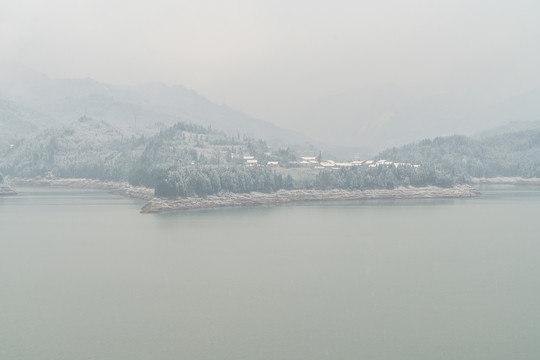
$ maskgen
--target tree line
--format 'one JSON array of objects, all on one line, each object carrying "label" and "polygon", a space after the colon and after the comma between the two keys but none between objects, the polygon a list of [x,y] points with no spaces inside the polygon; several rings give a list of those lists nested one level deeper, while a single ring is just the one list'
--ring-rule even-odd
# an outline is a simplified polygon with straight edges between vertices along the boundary
[{"label": "tree line", "polygon": [[213,195],[222,192],[242,193],[257,192],[272,192],[282,189],[318,189],[322,190],[333,189],[358,190],[375,189],[392,189],[402,186],[410,186],[419,187],[431,185],[442,187],[451,187],[457,184],[466,182],[466,178],[435,167],[423,167],[382,165],[375,167],[360,166],[344,168],[337,170],[313,170],[315,174],[311,181],[296,179],[289,174],[285,176],[273,170],[263,167],[252,167],[224,166],[219,167],[205,166],[198,166],[178,167],[169,169],[160,175],[155,186],[155,195],[159,197],[170,198]]},{"label": "tree line", "polygon": [[410,165],[380,165],[375,167],[361,166],[348,167],[337,170],[324,170],[318,173],[313,184],[313,188],[326,190],[327,189],[363,190],[370,189],[392,189],[403,186],[421,187],[426,186],[451,187],[457,184],[466,183],[468,179],[462,174],[455,173],[439,167],[433,166],[426,166],[414,167]]},{"label": "tree line", "polygon": [[293,186],[293,178],[289,175],[284,177],[276,172],[264,167],[214,166],[188,166],[186,167],[178,167],[169,169],[159,176],[155,188],[155,195],[159,197],[174,198],[178,197],[199,196],[205,196],[215,194],[222,192],[243,193],[255,192],[273,192],[282,189],[291,189]]},{"label": "tree line", "polygon": [[476,177],[518,176],[527,178],[540,177],[540,130],[536,129],[481,138],[476,138],[457,135],[445,137],[438,137],[432,140],[427,139],[419,142],[384,151],[378,155],[376,159],[386,159],[394,161],[407,162],[425,165],[434,164],[451,172]]}]

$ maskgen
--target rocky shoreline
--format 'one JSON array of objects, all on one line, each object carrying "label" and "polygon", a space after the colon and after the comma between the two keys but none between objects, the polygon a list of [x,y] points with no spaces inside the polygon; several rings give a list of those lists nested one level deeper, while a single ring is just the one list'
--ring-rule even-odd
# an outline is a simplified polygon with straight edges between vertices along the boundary
[{"label": "rocky shoreline", "polygon": [[157,213],[182,210],[203,209],[222,207],[272,205],[296,202],[319,201],[343,201],[373,199],[423,199],[446,198],[465,198],[474,197],[479,194],[476,189],[468,185],[460,185],[452,188],[427,187],[417,188],[412,187],[392,189],[366,190],[362,191],[358,190],[353,191],[341,190],[282,190],[272,193],[261,193],[237,194],[229,193],[204,197],[193,197],[174,199],[153,198],[142,208],[141,213]]}]

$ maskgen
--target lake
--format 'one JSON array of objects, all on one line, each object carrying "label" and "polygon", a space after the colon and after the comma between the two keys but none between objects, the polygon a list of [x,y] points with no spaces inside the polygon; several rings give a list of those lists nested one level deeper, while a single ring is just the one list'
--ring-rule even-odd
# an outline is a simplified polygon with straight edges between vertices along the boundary
[{"label": "lake", "polygon": [[138,214],[143,202],[97,191],[54,188],[17,188],[19,196],[0,198],[0,359],[117,359],[438,359],[539,359],[540,347],[540,187],[493,186],[481,188],[482,196],[472,199],[363,201],[359,202],[298,204],[273,207],[227,208],[160,214]]}]

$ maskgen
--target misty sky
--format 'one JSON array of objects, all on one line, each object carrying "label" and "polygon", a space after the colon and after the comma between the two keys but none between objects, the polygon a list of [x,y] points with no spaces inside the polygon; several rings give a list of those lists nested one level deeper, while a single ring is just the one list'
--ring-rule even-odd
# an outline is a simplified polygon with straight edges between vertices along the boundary
[{"label": "misty sky", "polygon": [[[259,118],[293,129],[310,127],[310,108],[326,98],[376,86],[390,86],[422,96],[448,92],[464,93],[488,103],[504,97],[538,88],[540,83],[540,0],[491,1],[387,1],[266,1],[260,0],[238,1],[151,1],[53,0],[47,1],[3,0],[0,13],[0,54],[3,62],[17,62],[54,77],[90,77],[104,82],[131,84],[156,81],[186,86],[218,103],[223,103]],[[311,134],[323,134],[328,125],[317,124]],[[347,122],[335,120],[340,127],[347,127]]]}]

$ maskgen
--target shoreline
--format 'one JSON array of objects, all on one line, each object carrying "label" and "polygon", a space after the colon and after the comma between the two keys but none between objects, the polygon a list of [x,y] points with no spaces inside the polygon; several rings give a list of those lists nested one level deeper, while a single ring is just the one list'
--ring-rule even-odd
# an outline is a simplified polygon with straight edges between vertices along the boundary
[{"label": "shoreline", "polygon": [[28,186],[56,186],[82,189],[107,190],[114,195],[118,195],[130,198],[139,199],[148,201],[154,198],[154,189],[133,186],[126,182],[101,181],[92,179],[78,178],[43,179],[12,178],[8,180],[11,185]]},{"label": "shoreline", "polygon": [[256,192],[239,194],[229,193],[208,196],[204,198],[196,197],[169,199],[154,198],[141,208],[141,213],[158,213],[183,210],[208,209],[222,207],[256,206],[267,205],[275,205],[288,203],[318,201],[344,201],[378,199],[430,199],[453,198],[469,198],[478,196],[479,192],[474,187],[467,185],[459,185],[451,188],[441,188],[432,186],[419,188],[403,187],[390,190],[386,189],[366,190],[283,190],[272,193],[260,193]]},{"label": "shoreline", "polygon": [[377,199],[416,199],[471,198],[479,195],[478,190],[470,185],[458,185],[451,188],[443,188],[432,186],[418,188],[410,187],[402,187],[394,189],[356,190],[282,190],[272,193],[225,193],[203,197],[192,197],[172,199],[158,198],[154,196],[154,189],[133,186],[126,182],[117,182],[78,178],[44,179],[10,178],[8,184],[23,186],[55,186],[84,189],[108,190],[111,194],[148,201],[141,209],[140,213],[158,213],[174,211],[217,208],[222,207],[256,206],[273,205],[300,202],[323,201],[347,201]]},{"label": "shoreline", "polygon": [[2,184],[1,186],[0,184],[0,196],[13,196],[18,194],[11,188],[11,187],[6,184]]},{"label": "shoreline", "polygon": [[532,185],[530,186],[540,185],[540,178],[534,178],[512,177],[494,177],[492,178],[471,178],[471,182],[474,184],[483,185],[524,185],[522,186]]}]

